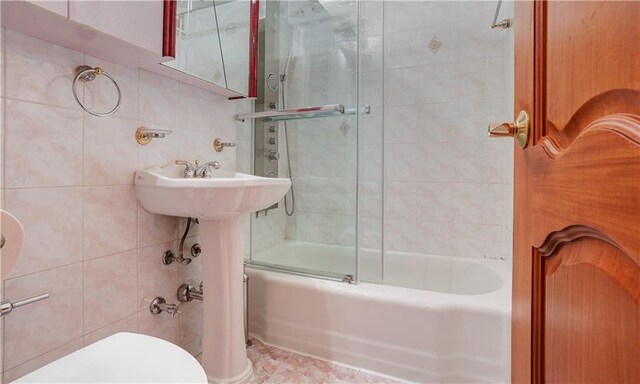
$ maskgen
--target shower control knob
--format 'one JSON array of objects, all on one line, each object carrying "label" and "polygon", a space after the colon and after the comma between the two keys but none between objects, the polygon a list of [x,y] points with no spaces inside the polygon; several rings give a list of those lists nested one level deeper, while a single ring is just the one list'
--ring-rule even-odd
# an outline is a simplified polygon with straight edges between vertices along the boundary
[{"label": "shower control knob", "polygon": [[269,128],[269,132],[274,133],[276,132],[276,127],[274,126],[270,126]]},{"label": "shower control knob", "polygon": [[276,139],[273,137],[269,139],[269,144],[271,145],[275,145],[276,143]]},{"label": "shower control knob", "polygon": [[277,152],[272,152],[274,151],[270,152],[268,156],[270,161],[275,161],[279,160],[280,156],[281,155]]}]

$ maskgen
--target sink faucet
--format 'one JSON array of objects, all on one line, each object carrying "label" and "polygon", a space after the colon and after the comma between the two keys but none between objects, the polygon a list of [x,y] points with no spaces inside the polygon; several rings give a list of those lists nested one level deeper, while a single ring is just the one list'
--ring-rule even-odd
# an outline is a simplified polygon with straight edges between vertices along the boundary
[{"label": "sink faucet", "polygon": [[188,161],[182,160],[176,160],[174,164],[180,165],[184,165],[185,167],[183,174],[185,178],[211,178],[212,174],[212,169],[220,169],[220,163],[217,161],[208,162],[204,164],[200,165],[198,160],[195,161],[195,165]]},{"label": "sink faucet", "polygon": [[196,168],[193,164],[188,161],[182,160],[177,160],[176,159],[175,164],[180,165],[185,165],[185,169],[183,173],[185,179],[186,178],[190,178],[194,177]]},{"label": "sink faucet", "polygon": [[196,163],[196,167],[194,177],[209,178],[211,178],[212,174],[212,168],[218,170],[216,169],[220,169],[220,163],[217,161],[213,161],[200,165],[199,166],[197,161]]}]

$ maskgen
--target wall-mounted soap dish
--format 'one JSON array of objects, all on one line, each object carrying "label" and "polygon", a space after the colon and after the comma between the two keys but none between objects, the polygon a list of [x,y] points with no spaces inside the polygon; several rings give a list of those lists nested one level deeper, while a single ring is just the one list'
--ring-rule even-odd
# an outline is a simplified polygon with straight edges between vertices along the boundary
[{"label": "wall-mounted soap dish", "polygon": [[140,127],[136,130],[135,137],[137,142],[141,145],[146,145],[150,143],[154,138],[163,138],[169,134],[173,132],[169,130],[154,129],[150,129],[146,127]]}]

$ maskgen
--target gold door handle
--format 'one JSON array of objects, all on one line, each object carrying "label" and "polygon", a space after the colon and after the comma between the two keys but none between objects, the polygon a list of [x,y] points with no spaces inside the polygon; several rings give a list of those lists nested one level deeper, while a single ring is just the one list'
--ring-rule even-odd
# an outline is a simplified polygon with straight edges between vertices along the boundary
[{"label": "gold door handle", "polygon": [[490,124],[488,128],[488,133],[489,137],[514,137],[516,140],[520,148],[524,148],[527,146],[529,137],[529,116],[523,109],[518,115],[515,121],[501,124]]}]

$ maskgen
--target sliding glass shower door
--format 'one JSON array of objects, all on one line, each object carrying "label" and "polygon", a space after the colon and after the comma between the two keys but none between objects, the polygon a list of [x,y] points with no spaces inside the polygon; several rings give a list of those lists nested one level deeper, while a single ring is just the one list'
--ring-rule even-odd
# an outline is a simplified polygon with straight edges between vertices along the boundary
[{"label": "sliding glass shower door", "polygon": [[[292,188],[284,199],[269,209],[252,215],[250,263],[255,266],[281,269],[286,271],[340,280],[351,280],[356,274],[357,183],[358,97],[358,3],[354,2],[261,1],[259,72],[259,96],[255,103],[255,112],[300,109],[304,112],[255,120],[253,124],[253,173],[260,175],[292,178]],[[324,107],[313,113],[308,113],[308,107]]]}]

